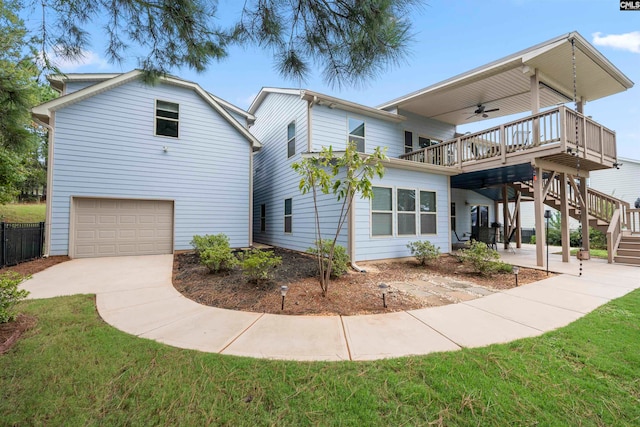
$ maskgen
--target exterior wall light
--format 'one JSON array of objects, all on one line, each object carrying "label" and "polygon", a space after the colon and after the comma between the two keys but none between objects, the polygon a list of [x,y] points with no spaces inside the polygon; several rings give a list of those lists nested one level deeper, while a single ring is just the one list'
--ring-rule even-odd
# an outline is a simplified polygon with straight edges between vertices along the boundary
[{"label": "exterior wall light", "polygon": [[169,150],[168,146],[164,146],[162,147],[163,151],[163,152],[167,153]]}]

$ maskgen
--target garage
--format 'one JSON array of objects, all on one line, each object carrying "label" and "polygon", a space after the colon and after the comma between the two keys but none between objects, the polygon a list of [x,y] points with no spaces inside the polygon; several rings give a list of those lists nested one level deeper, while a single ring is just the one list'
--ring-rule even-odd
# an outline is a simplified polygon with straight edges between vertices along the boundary
[{"label": "garage", "polygon": [[70,233],[70,256],[77,258],[165,254],[173,253],[173,202],[164,200],[106,199],[108,198],[83,198],[73,197]]}]

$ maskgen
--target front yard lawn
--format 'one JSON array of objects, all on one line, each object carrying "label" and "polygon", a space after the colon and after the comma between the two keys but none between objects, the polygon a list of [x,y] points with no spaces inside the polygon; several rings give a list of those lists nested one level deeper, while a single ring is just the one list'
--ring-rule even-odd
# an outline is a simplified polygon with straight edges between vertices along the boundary
[{"label": "front yard lawn", "polygon": [[460,425],[639,425],[640,417],[640,290],[610,303],[565,328],[534,338],[478,349],[372,362],[304,363],[247,359],[178,349],[128,335],[105,324],[96,313],[93,295],[85,295],[22,302],[19,310],[38,317],[38,324],[6,354],[0,356],[0,412],[3,425],[296,425]]}]

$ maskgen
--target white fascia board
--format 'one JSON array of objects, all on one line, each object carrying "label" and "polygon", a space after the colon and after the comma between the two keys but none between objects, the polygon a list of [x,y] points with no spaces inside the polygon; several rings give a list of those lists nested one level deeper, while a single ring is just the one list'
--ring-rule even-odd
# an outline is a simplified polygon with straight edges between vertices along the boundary
[{"label": "white fascia board", "polygon": [[324,105],[330,108],[335,108],[368,116],[373,117],[387,121],[398,123],[406,120],[406,117],[393,113],[366,106],[312,91],[304,90],[300,92],[301,98],[308,101],[313,102],[318,105]]}]

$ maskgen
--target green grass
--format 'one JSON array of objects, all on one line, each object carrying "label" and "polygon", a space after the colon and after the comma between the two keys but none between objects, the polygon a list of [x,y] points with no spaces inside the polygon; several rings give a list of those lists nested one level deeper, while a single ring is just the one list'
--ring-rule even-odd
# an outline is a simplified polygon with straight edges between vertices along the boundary
[{"label": "green grass", "polygon": [[6,355],[0,356],[0,425],[231,425],[235,426],[274,425],[322,425],[387,426],[439,424],[496,426],[513,425],[640,425],[640,290],[612,302],[566,327],[539,337],[478,349],[372,362],[306,363],[258,360],[181,350],[128,335],[105,324],[96,313],[93,296],[87,295],[21,302],[20,309],[40,318],[37,326]]},{"label": "green grass", "polygon": [[[597,258],[608,259],[608,255],[607,250],[597,249],[590,249],[590,256],[593,258]],[[569,251],[571,256],[575,256],[580,248],[573,248]],[[553,254],[562,254],[562,252],[556,252]]]},{"label": "green grass", "polygon": [[21,223],[44,222],[45,220],[46,204],[42,203],[36,204],[14,204],[0,205],[0,218],[3,221],[15,223]]}]

